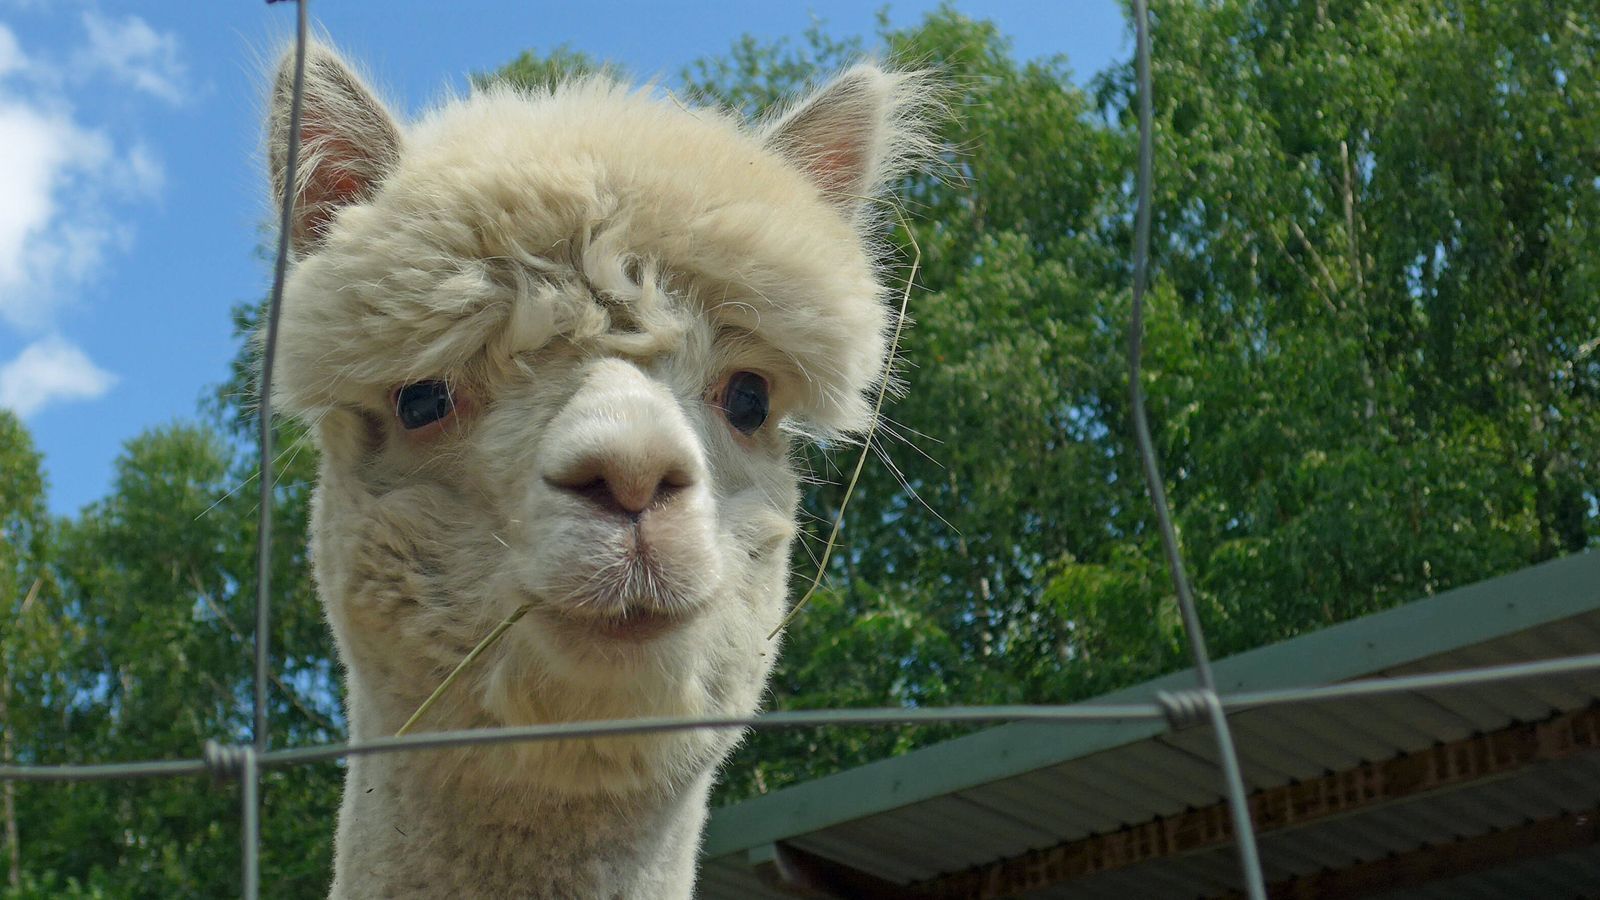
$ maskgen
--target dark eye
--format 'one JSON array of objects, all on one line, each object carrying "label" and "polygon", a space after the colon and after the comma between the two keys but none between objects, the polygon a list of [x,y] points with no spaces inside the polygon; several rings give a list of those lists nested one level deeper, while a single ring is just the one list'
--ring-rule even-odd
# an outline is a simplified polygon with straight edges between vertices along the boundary
[{"label": "dark eye", "polygon": [[766,379],[759,375],[749,372],[737,372],[730,377],[723,394],[722,407],[729,422],[734,428],[747,435],[753,434],[766,421],[769,411],[768,385]]},{"label": "dark eye", "polygon": [[448,384],[443,381],[424,381],[401,387],[395,394],[395,412],[402,426],[408,430],[414,430],[442,420],[450,415],[454,407],[452,395]]}]

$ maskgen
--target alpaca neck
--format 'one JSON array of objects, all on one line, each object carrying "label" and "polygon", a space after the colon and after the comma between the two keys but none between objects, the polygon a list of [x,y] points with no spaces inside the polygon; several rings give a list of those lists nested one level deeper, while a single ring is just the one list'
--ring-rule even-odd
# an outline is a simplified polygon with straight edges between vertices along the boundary
[{"label": "alpaca neck", "polygon": [[530,789],[480,783],[476,786],[444,775],[458,760],[447,752],[358,757],[350,762],[338,827],[333,898],[343,900],[371,897],[539,897],[688,898],[691,893],[700,833],[705,820],[709,772],[676,794],[573,798],[542,795]]}]

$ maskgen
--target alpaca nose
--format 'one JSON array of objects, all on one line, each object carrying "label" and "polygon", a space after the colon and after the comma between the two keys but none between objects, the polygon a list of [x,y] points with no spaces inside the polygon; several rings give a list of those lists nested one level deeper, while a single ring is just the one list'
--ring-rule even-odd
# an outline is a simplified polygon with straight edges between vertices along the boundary
[{"label": "alpaca nose", "polygon": [[697,436],[670,390],[625,361],[605,358],[592,364],[587,376],[564,408],[548,424],[548,443],[544,445],[542,478],[548,486],[583,499],[593,508],[633,518],[669,502],[708,477]]},{"label": "alpaca nose", "polygon": [[647,451],[638,453],[611,453],[588,457],[543,477],[551,486],[578,496],[594,506],[607,512],[636,517],[649,509],[667,504],[694,481],[687,468],[661,456]]}]

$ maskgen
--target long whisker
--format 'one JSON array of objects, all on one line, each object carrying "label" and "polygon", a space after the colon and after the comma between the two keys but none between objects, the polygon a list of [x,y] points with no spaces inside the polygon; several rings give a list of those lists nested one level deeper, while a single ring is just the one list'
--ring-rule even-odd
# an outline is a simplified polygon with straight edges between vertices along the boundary
[{"label": "long whisker", "polygon": [[[898,353],[899,341],[905,320],[911,290],[919,269],[922,253],[913,233],[899,208],[890,202],[889,207],[894,211],[912,246],[914,254],[903,292],[888,351],[888,365],[879,385],[873,408],[871,422],[845,493],[840,505],[811,585],[783,619],[767,636],[768,641],[772,640],[790,624],[806,606],[819,587],[826,573],[826,567],[832,556],[843,521],[845,511],[854,492],[868,457],[873,452],[873,438],[892,378],[891,368]],[[878,198],[861,197],[862,200],[877,202]]]}]

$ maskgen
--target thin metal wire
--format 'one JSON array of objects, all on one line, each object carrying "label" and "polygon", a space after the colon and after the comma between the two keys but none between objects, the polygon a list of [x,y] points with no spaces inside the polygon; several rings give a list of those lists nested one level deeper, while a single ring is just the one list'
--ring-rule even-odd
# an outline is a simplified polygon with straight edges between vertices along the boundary
[{"label": "thin metal wire", "polygon": [[1139,136],[1132,311],[1129,332],[1129,390],[1134,431],[1141,463],[1159,528],[1161,542],[1176,591],[1197,678],[1206,699],[1208,715],[1214,730],[1236,843],[1247,892],[1251,900],[1264,900],[1266,892],[1240,767],[1226,714],[1216,695],[1216,687],[1196,607],[1173,526],[1158,461],[1150,435],[1141,382],[1144,295],[1148,287],[1153,173],[1153,105],[1148,0],[1134,0]]},{"label": "thin metal wire", "polygon": [[144,761],[77,765],[0,765],[0,780],[39,782],[82,782],[192,776],[206,774],[209,770],[207,763],[199,759]]},{"label": "thin metal wire", "polygon": [[265,752],[269,742],[268,722],[269,718],[268,701],[270,633],[270,553],[273,489],[272,462],[271,389],[282,298],[291,235],[303,100],[304,72],[308,27],[307,0],[297,0],[296,46],[288,140],[274,277],[269,301],[259,389],[258,425],[260,480],[257,553],[257,569],[253,741],[257,752]]},{"label": "thin metal wire", "polygon": [[262,756],[262,766],[277,767],[400,750],[423,750],[529,741],[564,740],[659,733],[701,729],[749,729],[761,731],[826,726],[898,726],[915,724],[1021,722],[1048,723],[1147,721],[1165,719],[1165,712],[1155,703],[1142,704],[1051,706],[1008,705],[909,709],[896,707],[882,708],[776,712],[754,717],[698,718],[657,717],[419,733],[349,743],[275,750]]},{"label": "thin metal wire", "polygon": [[245,750],[244,769],[240,776],[243,824],[242,849],[242,889],[245,900],[257,900],[259,893],[259,779],[258,756],[267,752],[270,744],[268,694],[269,687],[271,538],[273,489],[271,389],[283,293],[292,228],[303,103],[305,62],[308,39],[308,0],[296,0],[295,57],[280,222],[272,288],[268,308],[259,391],[259,486],[254,693],[252,747]]},{"label": "thin metal wire", "polygon": [[[1051,724],[1082,722],[1108,723],[1163,720],[1167,715],[1158,703],[1133,704],[1082,704],[1067,706],[1000,705],[926,708],[881,708],[783,711],[748,717],[664,717],[558,723],[528,726],[410,734],[358,742],[321,744],[275,750],[250,756],[259,768],[277,768],[327,761],[349,756],[408,750],[424,750],[504,743],[596,738],[701,729],[730,729],[775,730],[842,725],[877,726],[948,723],[1027,722]],[[0,766],[0,778],[24,781],[75,781],[138,777],[181,777],[210,773],[221,778],[242,777],[247,765],[243,753],[251,747],[224,747],[209,741],[204,759],[69,766]]]},{"label": "thin metal wire", "polygon": [[[361,742],[320,744],[272,750],[255,758],[259,768],[280,768],[326,761],[346,756],[512,742],[594,738],[708,728],[770,730],[841,725],[875,727],[941,723],[1026,722],[1061,724],[1164,720],[1183,724],[1198,718],[1206,703],[1204,690],[1166,692],[1165,698],[1146,704],[1083,704],[1068,706],[1020,706],[1016,705],[785,711],[744,718],[659,718],[579,722],[507,728],[413,734]],[[1384,678],[1361,679],[1332,685],[1239,692],[1216,695],[1223,710],[1234,712],[1262,707],[1466,688],[1487,683],[1600,672],[1600,653],[1521,663]],[[229,777],[243,770],[242,757],[219,760],[193,759],[62,766],[0,766],[0,779],[45,782],[196,776],[218,771]],[[1185,708],[1178,716],[1172,712],[1175,705]],[[245,748],[221,748],[236,753]]]},{"label": "thin metal wire", "polygon": [[260,811],[258,758],[254,747],[247,746],[242,748],[241,794],[242,820],[241,825],[242,867],[242,893],[245,900],[258,900],[260,879],[259,854],[260,837],[259,818]]},{"label": "thin metal wire", "polygon": [[1600,653],[1537,661],[1387,678],[1362,679],[1331,685],[1231,693],[1220,698],[1228,710],[1241,710],[1266,706],[1331,701],[1392,694],[1461,688],[1496,682],[1588,673],[1600,671]]}]

